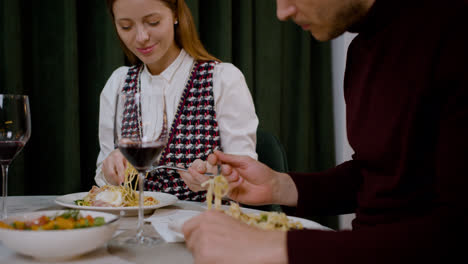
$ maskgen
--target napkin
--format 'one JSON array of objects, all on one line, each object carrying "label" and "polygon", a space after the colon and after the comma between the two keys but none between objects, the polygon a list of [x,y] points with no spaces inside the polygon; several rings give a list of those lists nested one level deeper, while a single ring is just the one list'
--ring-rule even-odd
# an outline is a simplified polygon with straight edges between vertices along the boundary
[{"label": "napkin", "polygon": [[145,219],[145,221],[150,222],[155,229],[162,237],[167,243],[172,243],[181,242],[185,241],[182,232],[182,227],[185,221],[201,213],[200,211],[177,209],[157,209],[153,214],[153,215]]}]

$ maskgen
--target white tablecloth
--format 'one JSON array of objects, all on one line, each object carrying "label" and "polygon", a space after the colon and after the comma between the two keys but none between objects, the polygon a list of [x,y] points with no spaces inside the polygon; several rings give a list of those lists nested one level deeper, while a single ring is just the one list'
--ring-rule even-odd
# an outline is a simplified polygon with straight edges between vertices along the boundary
[{"label": "white tablecloth", "polygon": [[[178,243],[163,243],[159,246],[150,250],[142,250],[136,251],[131,249],[121,248],[116,248],[104,246],[94,251],[74,259],[63,262],[53,262],[56,264],[69,263],[76,264],[127,264],[132,263],[136,264],[155,263],[175,264],[192,263],[193,261],[191,254],[186,248],[184,242]],[[65,209],[61,206],[57,205],[54,201],[57,196],[12,196],[7,198],[8,215],[41,210],[50,210]],[[0,264],[25,264],[42,263],[30,257],[20,255],[5,247],[0,243]],[[179,210],[202,211],[206,209],[205,204],[193,202],[179,201],[175,205],[164,207],[164,212],[171,212],[171,210]],[[120,223],[117,233],[136,228],[137,217],[122,217]],[[159,230],[158,224],[164,228],[164,223],[157,223],[153,222],[145,224],[145,228],[151,229],[150,231],[157,233],[153,227],[156,226]],[[305,220],[312,228],[323,229],[327,228],[311,221]],[[157,212],[152,216],[146,214],[145,218],[154,219],[162,215]]]}]

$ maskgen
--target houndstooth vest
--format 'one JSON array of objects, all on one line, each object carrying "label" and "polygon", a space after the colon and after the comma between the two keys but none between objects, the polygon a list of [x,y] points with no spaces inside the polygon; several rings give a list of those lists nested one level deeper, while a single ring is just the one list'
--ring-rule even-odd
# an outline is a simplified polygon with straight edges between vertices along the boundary
[{"label": "houndstooth vest", "polygon": [[[181,166],[188,168],[195,159],[205,160],[215,150],[221,150],[219,132],[214,106],[213,85],[213,76],[215,61],[208,61],[204,62],[196,62],[192,69],[191,75],[182,94],[170,132],[168,143],[160,158],[159,165]],[[180,200],[205,201],[206,197],[206,191],[193,192],[188,188],[175,170],[160,169],[150,173],[145,180],[145,190],[164,192],[176,195]],[[141,116],[140,107],[130,101],[122,122],[122,133],[142,135]],[[139,77],[143,66],[134,66],[129,68],[124,86],[123,92],[131,93],[139,91]]]}]

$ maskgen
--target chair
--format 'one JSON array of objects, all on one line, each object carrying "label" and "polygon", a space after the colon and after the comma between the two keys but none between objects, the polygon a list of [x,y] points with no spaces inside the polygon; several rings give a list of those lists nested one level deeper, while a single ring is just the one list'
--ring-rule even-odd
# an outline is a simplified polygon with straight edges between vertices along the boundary
[{"label": "chair", "polygon": [[256,151],[258,155],[258,160],[268,166],[274,170],[282,172],[288,172],[288,164],[287,160],[286,153],[281,143],[278,138],[271,133],[261,129],[257,129],[257,142]]},{"label": "chair", "polygon": [[[288,172],[288,164],[287,160],[286,153],[281,143],[278,138],[271,133],[261,129],[257,129],[257,142],[256,151],[258,155],[258,160],[268,166],[274,170],[282,172]],[[273,204],[271,205],[255,206],[251,206],[244,205],[242,206],[265,211],[276,211],[281,212],[281,206]]]}]

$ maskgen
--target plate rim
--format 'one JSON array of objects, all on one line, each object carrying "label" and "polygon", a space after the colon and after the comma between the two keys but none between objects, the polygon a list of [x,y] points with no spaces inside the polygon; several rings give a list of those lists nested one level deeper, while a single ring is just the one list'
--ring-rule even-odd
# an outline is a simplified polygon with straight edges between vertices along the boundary
[{"label": "plate rim", "polygon": [[[79,195],[84,196],[89,192],[77,192],[75,193],[71,193],[59,196],[54,199],[54,202],[59,205],[69,208],[84,210],[88,210],[111,211],[129,211],[138,210],[138,206],[124,207],[109,207],[87,206],[81,206],[62,201],[59,200],[68,196]],[[175,204],[179,201],[178,197],[172,194],[162,192],[144,191],[144,195],[150,194],[148,195],[154,197],[157,195],[162,195],[172,199],[172,200],[167,203],[145,206],[143,206],[143,210],[155,209]]]}]

